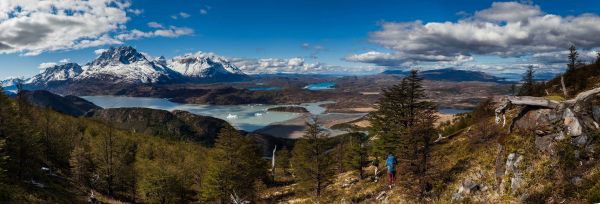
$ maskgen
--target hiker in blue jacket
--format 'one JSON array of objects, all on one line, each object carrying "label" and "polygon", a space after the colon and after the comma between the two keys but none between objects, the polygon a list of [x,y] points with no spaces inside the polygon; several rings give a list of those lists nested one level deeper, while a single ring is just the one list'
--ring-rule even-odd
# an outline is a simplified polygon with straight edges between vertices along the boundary
[{"label": "hiker in blue jacket", "polygon": [[394,184],[396,170],[395,167],[397,163],[397,161],[393,154],[390,152],[387,157],[386,162],[386,164],[388,172],[388,185],[390,189]]}]

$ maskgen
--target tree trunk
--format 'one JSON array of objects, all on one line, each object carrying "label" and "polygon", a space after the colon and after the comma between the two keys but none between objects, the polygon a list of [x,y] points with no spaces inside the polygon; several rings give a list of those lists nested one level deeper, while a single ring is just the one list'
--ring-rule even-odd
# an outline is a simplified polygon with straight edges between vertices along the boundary
[{"label": "tree trunk", "polygon": [[568,94],[564,81],[564,76],[561,76],[561,80],[562,90],[565,98],[569,97],[568,96]]}]

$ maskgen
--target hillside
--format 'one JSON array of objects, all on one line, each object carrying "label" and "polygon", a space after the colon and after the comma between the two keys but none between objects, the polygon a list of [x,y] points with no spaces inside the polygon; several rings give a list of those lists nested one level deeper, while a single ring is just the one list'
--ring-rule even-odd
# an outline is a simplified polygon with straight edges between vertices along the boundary
[{"label": "hillside", "polygon": [[[568,72],[563,75],[565,84],[570,98],[574,96],[578,93],[588,89],[595,88],[600,82],[600,64],[589,64],[584,66],[576,68],[573,72]],[[561,81],[561,76],[557,76],[546,83],[546,88],[550,93],[550,95],[554,95],[563,96]]]},{"label": "hillside", "polygon": [[[426,80],[439,81],[455,81],[459,82],[466,81],[495,82],[504,82],[503,78],[496,77],[486,73],[478,71],[461,70],[453,68],[445,68],[443,69],[427,70],[420,72],[421,76]],[[398,70],[387,70],[381,73],[384,74],[388,74],[405,75],[409,73],[408,71]]]},{"label": "hillside", "polygon": [[61,113],[77,117],[82,116],[91,111],[100,109],[102,108],[90,102],[76,96],[61,96],[47,91],[41,90],[36,90],[34,91],[24,91],[24,95],[30,103],[39,107],[48,108]]},{"label": "hillside", "polygon": [[[506,103],[483,103],[471,113],[460,115],[450,123],[444,123],[438,128],[441,134],[432,145],[428,165],[430,170],[422,177],[398,177],[399,185],[391,189],[386,188],[384,171],[374,176],[375,167],[369,164],[364,170],[366,175],[364,179],[360,179],[357,171],[341,170],[337,169],[334,178],[325,189],[320,201],[327,203],[342,201],[354,203],[594,203],[600,200],[600,130],[596,124],[600,119],[598,96],[591,96],[584,105],[568,102],[558,105],[560,102],[549,101],[550,106],[542,105],[524,105],[525,101],[540,100],[548,100],[543,98],[509,97]],[[293,184],[266,189],[261,196],[283,203],[305,203],[318,202],[312,193],[296,193],[300,190]],[[425,193],[421,196],[414,194],[415,184],[418,180],[428,181]],[[500,120],[496,121],[493,114],[498,107],[503,115],[498,115]],[[282,181],[290,178],[283,176]],[[506,123],[501,119],[506,116]]]},{"label": "hillside", "polygon": [[174,111],[172,112],[161,110],[142,108],[117,108],[113,109],[107,109],[95,110],[87,114],[86,117],[101,120],[113,125],[118,128],[142,134],[162,137],[180,140],[188,140],[197,142],[208,145],[214,144],[216,136],[223,127],[231,127],[226,121],[211,117],[195,115],[184,111]]}]

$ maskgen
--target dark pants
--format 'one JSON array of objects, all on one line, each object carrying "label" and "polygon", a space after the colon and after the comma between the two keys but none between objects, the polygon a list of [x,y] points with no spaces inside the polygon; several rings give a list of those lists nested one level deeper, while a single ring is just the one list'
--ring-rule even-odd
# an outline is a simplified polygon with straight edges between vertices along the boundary
[{"label": "dark pants", "polygon": [[388,171],[388,178],[387,176],[388,185],[392,185],[394,184],[395,176],[395,171]]}]

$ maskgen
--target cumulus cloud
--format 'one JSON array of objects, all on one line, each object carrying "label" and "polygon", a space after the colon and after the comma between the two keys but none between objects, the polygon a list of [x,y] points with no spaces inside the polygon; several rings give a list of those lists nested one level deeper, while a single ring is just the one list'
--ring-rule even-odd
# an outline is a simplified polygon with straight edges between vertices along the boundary
[{"label": "cumulus cloud", "polygon": [[436,55],[407,54],[394,53],[394,54],[375,51],[370,51],[365,53],[357,54],[350,55],[344,58],[345,60],[355,62],[369,63],[376,64],[382,66],[389,66],[406,65],[406,63],[411,63],[415,61],[424,62],[445,62],[453,64],[458,65],[462,64],[466,62],[473,61],[473,57],[469,56],[461,55],[454,56]]},{"label": "cumulus cloud", "polygon": [[[124,39],[136,39],[134,38],[116,38],[116,35],[129,34],[135,32],[127,30],[126,24],[130,19],[128,15],[140,15],[144,11],[140,9],[131,9],[131,0],[102,0],[82,1],[60,0],[1,0],[0,5],[0,54],[13,53],[20,53],[27,56],[37,55],[44,52],[51,51],[78,49],[113,44],[122,44]],[[157,36],[172,37],[194,33],[191,29],[185,28],[170,27],[166,29],[159,29],[145,35],[151,37]]]},{"label": "cumulus cloud", "polygon": [[70,61],[70,59],[66,58],[59,61],[59,62],[63,64],[71,62]]},{"label": "cumulus cloud", "polygon": [[563,16],[544,13],[539,6],[527,3],[507,2],[495,2],[489,8],[475,12],[473,16],[466,16],[455,22],[429,22],[425,23],[421,21],[405,22],[381,22],[381,30],[370,33],[369,41],[392,51],[388,53],[372,52],[350,55],[344,58],[348,61],[370,63],[384,66],[397,65],[408,62],[450,62],[459,63],[472,60],[471,55],[487,55],[516,58],[533,56],[541,59],[565,50],[572,44],[583,49],[592,49],[600,46],[600,42],[596,36],[600,36],[600,17],[594,14],[582,14],[574,16]]},{"label": "cumulus cloud", "polygon": [[284,73],[307,74],[343,74],[378,73],[382,71],[383,67],[372,66],[352,67],[348,67],[329,65],[317,62],[312,63],[308,63],[302,58],[290,58],[288,59],[276,58],[254,59],[238,58],[232,58],[229,60],[247,74],[273,74]]},{"label": "cumulus cloud", "polygon": [[130,5],[128,1],[114,0],[107,0],[85,1],[49,0],[40,1],[36,0],[3,0],[0,4],[0,53],[25,52],[26,55],[36,55],[45,51],[88,47],[96,44],[111,43],[116,42],[102,39],[104,35],[121,27],[128,21],[126,10]]}]

